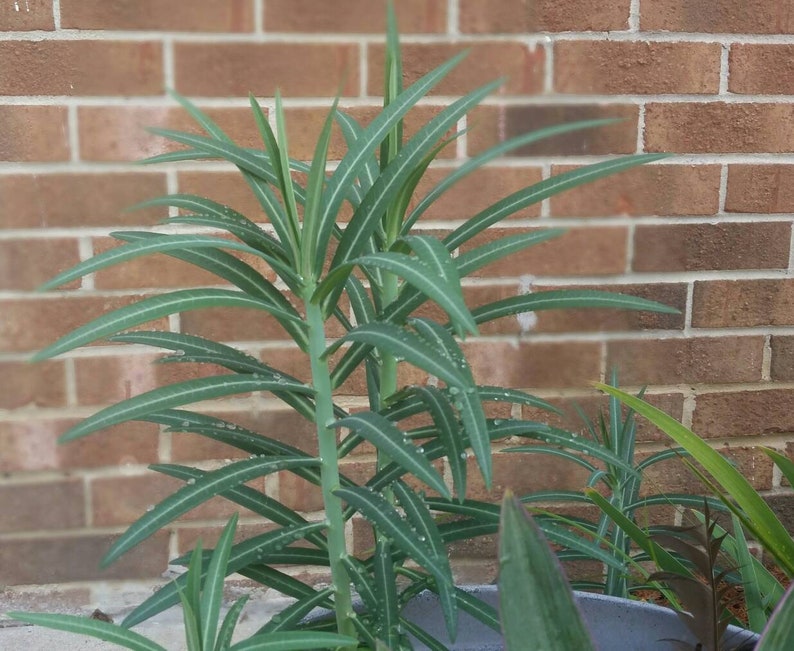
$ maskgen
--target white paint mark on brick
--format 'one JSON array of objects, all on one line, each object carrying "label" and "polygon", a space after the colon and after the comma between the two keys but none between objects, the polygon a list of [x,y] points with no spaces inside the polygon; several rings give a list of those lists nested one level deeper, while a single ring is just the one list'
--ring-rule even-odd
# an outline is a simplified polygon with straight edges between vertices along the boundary
[{"label": "white paint mark on brick", "polygon": [[[526,312],[515,315],[520,329],[520,335],[523,335],[531,331],[537,324],[537,315],[533,312]],[[532,293],[532,285],[535,280],[535,276],[528,275],[522,275],[519,279],[519,295],[528,295]]]}]

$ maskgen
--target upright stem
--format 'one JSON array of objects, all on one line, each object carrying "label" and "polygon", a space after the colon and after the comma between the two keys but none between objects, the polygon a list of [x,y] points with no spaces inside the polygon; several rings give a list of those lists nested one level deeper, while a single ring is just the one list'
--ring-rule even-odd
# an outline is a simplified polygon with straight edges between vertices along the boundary
[{"label": "upright stem", "polygon": [[343,561],[347,554],[344,528],[345,524],[341,500],[332,493],[340,488],[339,473],[339,461],[336,442],[336,430],[327,426],[334,421],[332,388],[328,363],[322,356],[326,348],[324,323],[320,307],[307,300],[313,291],[307,291],[305,304],[307,325],[309,329],[309,348],[313,386],[315,391],[315,414],[321,466],[321,487],[326,516],[328,548],[331,576],[335,591],[334,599],[337,629],[340,634],[356,637],[356,630],[352,619],[354,615],[350,583]]}]

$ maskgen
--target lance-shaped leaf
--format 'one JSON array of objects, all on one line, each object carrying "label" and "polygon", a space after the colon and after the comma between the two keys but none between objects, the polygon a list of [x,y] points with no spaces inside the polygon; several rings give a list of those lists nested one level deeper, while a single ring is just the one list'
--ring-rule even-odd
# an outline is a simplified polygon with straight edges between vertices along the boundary
[{"label": "lance-shaped leaf", "polygon": [[791,648],[794,644],[794,584],[788,590],[770,619],[762,636],[754,651],[778,651]]},{"label": "lance-shaped leaf", "polygon": [[398,630],[400,620],[397,587],[394,570],[394,561],[391,548],[391,543],[382,536],[377,539],[375,553],[372,559],[374,583],[374,588],[376,593],[375,624],[375,634],[378,640],[389,649],[398,648],[400,634]]},{"label": "lance-shaped leaf", "polygon": [[279,631],[260,636],[255,636],[232,645],[228,651],[304,651],[308,649],[336,649],[342,647],[355,647],[358,643],[357,639],[347,636],[329,632],[299,631]]},{"label": "lance-shaped leaf", "polygon": [[32,360],[37,361],[46,359],[150,321],[179,312],[214,307],[236,307],[263,310],[271,314],[300,324],[302,320],[285,312],[270,302],[235,291],[209,288],[201,289],[180,290],[149,297],[130,305],[119,308],[97,318],[71,332],[35,355]]},{"label": "lance-shaped leaf", "polygon": [[[358,187],[354,186],[358,190],[357,201],[353,202],[354,208],[358,206],[363,195],[369,190],[379,174],[380,170],[376,156],[372,155],[363,165],[358,177]],[[340,127],[348,149],[352,148],[355,142],[363,136],[364,130],[354,118],[346,113],[337,109],[335,113],[335,118]]]},{"label": "lance-shaped leaf", "polygon": [[30,613],[13,611],[6,614],[12,619],[57,630],[85,635],[111,643],[133,651],[167,651],[164,647],[135,632],[131,631],[108,622],[74,615],[48,614]]},{"label": "lance-shaped leaf", "polygon": [[219,630],[214,651],[227,651],[231,643],[235,628],[244,607],[249,599],[250,595],[243,595],[230,607],[225,616]]},{"label": "lance-shaped leaf", "polygon": [[371,443],[389,458],[413,475],[443,495],[449,496],[449,491],[442,478],[423,454],[424,450],[412,444],[392,422],[373,412],[360,412],[335,422],[333,427],[347,427]]},{"label": "lance-shaped leaf", "polygon": [[257,631],[256,635],[272,633],[276,631],[288,630],[295,627],[310,613],[316,608],[328,602],[334,593],[333,587],[328,587],[297,601],[281,611],[266,624]]},{"label": "lance-shaped leaf", "polygon": [[594,650],[593,645],[574,600],[572,592],[563,574],[561,566],[549,548],[538,527],[513,495],[508,490],[502,504],[499,553],[500,561],[499,579],[500,611],[506,651],[525,651],[528,639],[536,648],[548,651]]},{"label": "lance-shaped leaf", "polygon": [[277,381],[252,374],[232,374],[207,377],[173,384],[138,395],[105,408],[85,419],[71,428],[61,437],[60,441],[69,441],[106,427],[128,421],[139,419],[153,413],[183,405],[230,395],[255,391],[288,391],[307,394],[314,393],[311,388],[301,383]]},{"label": "lance-shaped leaf", "polygon": [[565,233],[565,229],[553,229],[545,228],[503,237],[463,252],[454,260],[460,277],[468,276],[469,274],[511,254],[537,244],[559,237]]},{"label": "lance-shaped leaf", "polygon": [[271,457],[248,459],[229,464],[217,470],[209,472],[182,487],[153,507],[127,529],[114,543],[102,561],[103,568],[113,562],[124,553],[178,517],[227,489],[238,486],[257,477],[294,467],[316,465],[320,462],[315,459],[302,459]]},{"label": "lance-shaped leaf", "polygon": [[[226,569],[227,576],[238,571],[245,574],[244,568],[255,563],[258,557],[267,553],[304,538],[312,532],[317,532],[326,527],[324,522],[313,522],[286,527],[255,536],[233,546],[230,553]],[[187,577],[182,575],[164,586],[126,616],[122,624],[125,628],[129,628],[165,610],[179,601],[179,592],[184,589]],[[312,588],[294,580],[292,581],[313,592]],[[206,573],[206,567],[202,574],[202,581]]]},{"label": "lance-shaped leaf", "polygon": [[224,528],[212,554],[202,592],[199,611],[200,615],[199,620],[201,628],[201,638],[203,651],[214,651],[217,630],[223,598],[223,587],[226,567],[232,544],[239,514],[234,513]]}]

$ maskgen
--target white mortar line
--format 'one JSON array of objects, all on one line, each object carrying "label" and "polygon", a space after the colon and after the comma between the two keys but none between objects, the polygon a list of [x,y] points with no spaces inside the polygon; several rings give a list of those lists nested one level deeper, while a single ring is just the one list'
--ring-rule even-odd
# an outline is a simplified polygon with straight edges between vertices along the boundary
[{"label": "white mortar line", "polygon": [[261,35],[265,32],[266,26],[264,23],[264,0],[253,0],[254,24],[254,34]]},{"label": "white mortar line", "polygon": [[78,404],[76,382],[75,362],[73,358],[66,358],[64,361],[64,381],[66,404],[67,407],[76,407]]},{"label": "white mortar line", "polygon": [[[168,89],[175,89],[176,87],[173,38],[165,38],[162,43],[163,71],[164,88]],[[167,99],[169,104],[174,102],[170,97]]]},{"label": "white mortar line", "polygon": [[687,283],[687,289],[684,320],[684,332],[691,335],[692,329],[693,295],[694,293],[694,281]]},{"label": "white mortar line", "polygon": [[76,105],[71,105],[67,107],[67,136],[70,152],[70,162],[80,162],[79,128],[78,114]]},{"label": "white mortar line", "polygon": [[61,32],[61,15],[60,0],[53,0],[52,10],[53,9],[54,28],[56,32]]},{"label": "white mortar line", "polygon": [[634,258],[635,258],[635,238],[636,226],[635,222],[629,222],[626,234],[627,239],[626,242],[626,263],[624,268],[624,272],[627,276],[632,274]]},{"label": "white mortar line", "polygon": [[638,107],[637,130],[636,153],[645,153],[645,128],[646,130],[645,119],[646,107],[645,103],[641,103]]},{"label": "white mortar line", "polygon": [[772,358],[771,335],[766,335],[764,342],[762,364],[762,373],[761,371],[762,380],[767,381],[771,381],[771,366]]},{"label": "white mortar line", "polygon": [[448,0],[447,7],[447,36],[460,37],[459,10],[459,0]]},{"label": "white mortar line", "polygon": [[794,274],[794,224],[792,224],[792,231],[790,241],[790,252],[788,270],[788,275]]},{"label": "white mortar line", "polygon": [[548,95],[553,95],[555,86],[554,81],[554,45],[552,39],[547,37],[543,45],[545,52],[544,85],[544,93]]},{"label": "white mortar line", "polygon": [[696,407],[697,396],[692,392],[688,392],[690,393],[684,396],[682,411],[682,418],[681,423],[686,427],[691,429],[693,417]]},{"label": "white mortar line", "polygon": [[631,0],[629,12],[628,25],[629,32],[636,33],[640,31],[640,0]]},{"label": "white mortar line", "polygon": [[727,95],[729,91],[729,59],[730,45],[723,43],[721,48],[719,82],[719,95]]},{"label": "white mortar line", "polygon": [[[80,261],[84,261],[89,259],[94,255],[93,244],[92,240],[90,236],[82,236],[78,238],[78,252]],[[95,282],[95,274],[92,273],[82,276],[81,283],[81,290],[90,291],[95,289],[94,280]]]},{"label": "white mortar line", "polygon": [[467,150],[468,152],[468,134],[466,130],[467,128],[467,115],[464,115],[457,121],[456,130],[462,134],[456,139],[455,146],[455,157],[458,163],[465,161],[468,157]]},{"label": "white mortar line", "polygon": [[725,210],[728,185],[728,164],[722,164],[720,170],[720,178],[718,194],[718,208],[717,213],[721,215],[725,214]]}]

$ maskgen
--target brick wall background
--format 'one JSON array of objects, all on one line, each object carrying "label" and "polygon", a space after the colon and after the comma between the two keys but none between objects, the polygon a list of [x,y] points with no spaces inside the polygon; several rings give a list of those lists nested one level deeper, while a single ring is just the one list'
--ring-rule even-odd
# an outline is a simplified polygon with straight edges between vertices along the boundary
[{"label": "brick wall background", "polygon": [[[547,141],[492,165],[436,206],[425,225],[440,232],[502,195],[560,171],[616,154],[667,151],[677,156],[545,201],[502,227],[566,226],[566,236],[486,269],[465,288],[473,301],[557,286],[606,287],[664,301],[681,309],[681,316],[600,312],[543,313],[532,323],[503,320],[466,345],[479,374],[565,403],[574,397],[593,410],[599,402],[586,386],[616,364],[624,387],[647,385],[653,401],[731,454],[759,490],[785,493],[767,458],[751,447],[759,442],[786,450],[794,427],[794,286],[791,238],[794,190],[794,0],[396,0],[403,34],[406,76],[412,80],[464,46],[472,50],[467,60],[410,119],[414,125],[461,92],[503,74],[509,77],[501,92],[466,118],[471,129],[430,178],[499,139],[543,125],[597,116],[624,117],[618,125]],[[59,448],[54,442],[67,425],[113,401],[199,371],[151,366],[151,352],[112,345],[86,348],[45,364],[28,365],[30,354],[85,320],[135,297],[208,281],[197,269],[162,256],[97,274],[56,293],[33,294],[31,290],[56,272],[109,246],[108,231],[153,225],[166,214],[159,209],[125,214],[123,207],[169,191],[201,192],[259,218],[242,182],[222,163],[142,168],[132,161],[165,150],[162,142],[143,131],[149,125],[190,128],[188,119],[163,92],[168,86],[194,98],[238,140],[258,143],[246,96],[251,90],[269,107],[277,85],[285,96],[293,156],[307,157],[332,95],[343,81],[341,106],[364,120],[377,109],[385,11],[378,0],[0,0],[0,587],[58,583],[84,597],[93,580],[156,580],[172,556],[215,531],[231,510],[221,501],[192,513],[103,573],[96,564],[110,540],[171,488],[172,481],[146,471],[148,462],[202,462],[225,458],[231,451],[187,435],[167,436],[148,424],[131,424]],[[157,325],[226,340],[300,376],[306,372],[272,323],[252,313],[193,312]],[[210,404],[210,409],[312,449],[311,428],[265,396]],[[504,455],[497,458],[498,483],[521,490],[569,485],[581,479],[574,468],[546,459]],[[317,510],[319,497],[292,476],[273,476],[264,485],[292,507]],[[489,570],[489,547],[470,546],[459,551],[462,578],[482,578]],[[657,472],[651,479],[658,490],[693,486],[682,474]],[[643,453],[664,445],[657,433],[643,428]],[[370,457],[351,458],[346,472],[352,476],[371,465]],[[347,402],[354,405],[361,386],[351,382]],[[263,526],[244,516],[244,534]],[[343,150],[337,133],[331,151]]]}]

